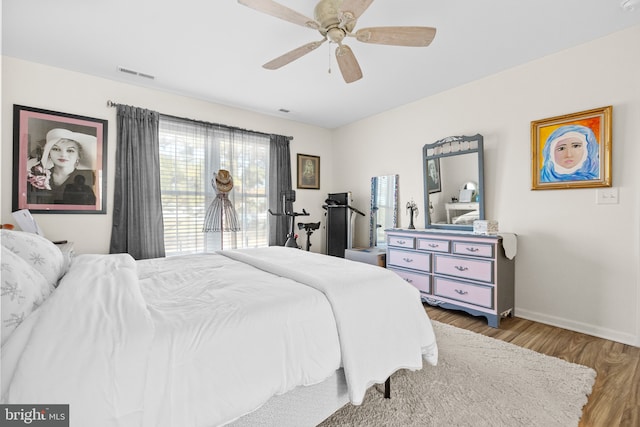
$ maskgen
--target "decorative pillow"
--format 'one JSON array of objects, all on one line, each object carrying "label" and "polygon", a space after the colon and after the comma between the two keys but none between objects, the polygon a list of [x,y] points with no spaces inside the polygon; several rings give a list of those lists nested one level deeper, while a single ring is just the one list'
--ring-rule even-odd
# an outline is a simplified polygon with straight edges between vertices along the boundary
[{"label": "decorative pillow", "polygon": [[1,276],[1,344],[3,344],[26,317],[45,300],[53,290],[53,286],[49,285],[44,277],[24,260],[7,248],[2,247],[0,260]]},{"label": "decorative pillow", "polygon": [[41,236],[33,233],[5,230],[5,229],[0,230],[2,246],[6,248],[24,260],[44,277],[49,285],[57,286],[58,281],[64,273],[65,261],[61,251],[52,242]]}]

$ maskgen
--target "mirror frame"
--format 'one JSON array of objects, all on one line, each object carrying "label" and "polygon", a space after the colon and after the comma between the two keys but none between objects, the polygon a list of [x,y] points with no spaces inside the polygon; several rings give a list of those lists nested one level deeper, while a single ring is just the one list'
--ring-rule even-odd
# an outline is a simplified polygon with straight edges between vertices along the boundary
[{"label": "mirror frame", "polygon": [[397,228],[398,222],[399,188],[399,174],[393,174],[391,175],[376,176],[371,178],[370,219],[370,228],[369,232],[370,236],[369,247],[373,247],[386,246],[386,240],[382,242],[376,240],[377,229],[376,218],[377,218],[375,202],[376,198],[376,180],[380,178],[394,178],[393,193],[393,202],[394,204],[392,220],[393,223],[391,228]]},{"label": "mirror frame", "polygon": [[452,136],[442,139],[430,144],[425,144],[423,148],[424,186],[425,227],[435,229],[466,230],[473,230],[473,225],[439,224],[431,224],[431,218],[429,194],[427,186],[427,177],[428,173],[427,164],[429,159],[439,159],[464,154],[477,153],[478,165],[478,193],[480,194],[479,201],[479,220],[485,220],[485,214],[484,168],[483,163],[483,136],[479,134],[471,136]]}]

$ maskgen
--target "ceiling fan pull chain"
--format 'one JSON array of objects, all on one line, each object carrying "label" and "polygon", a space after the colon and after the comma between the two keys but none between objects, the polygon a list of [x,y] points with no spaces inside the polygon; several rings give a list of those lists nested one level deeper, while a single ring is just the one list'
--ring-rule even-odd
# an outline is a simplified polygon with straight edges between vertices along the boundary
[{"label": "ceiling fan pull chain", "polygon": [[331,42],[330,42],[327,44],[329,48],[328,50],[329,56],[329,63],[328,74],[331,74],[331,65],[332,55]]}]

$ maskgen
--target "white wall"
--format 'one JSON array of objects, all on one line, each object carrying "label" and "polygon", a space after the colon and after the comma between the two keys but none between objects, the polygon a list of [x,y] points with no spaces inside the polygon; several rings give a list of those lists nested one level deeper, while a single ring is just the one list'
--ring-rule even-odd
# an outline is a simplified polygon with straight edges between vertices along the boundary
[{"label": "white wall", "polygon": [[[318,155],[321,159],[321,190],[296,190],[297,201],[293,207],[298,211],[304,208],[311,214],[304,222],[320,221],[325,217],[321,206],[326,198],[327,188],[332,187],[332,175],[328,172],[329,160],[332,156],[331,132],[325,129],[167,93],[103,79],[7,57],[2,57],[2,102],[1,199],[1,223],[14,223],[12,216],[12,151],[13,139],[12,120],[14,104],[109,120],[108,130],[107,211],[107,215],[85,214],[39,214],[33,215],[51,240],[72,240],[77,253],[107,253],[109,248],[113,207],[114,167],[116,147],[116,133],[115,108],[107,107],[107,100],[150,109],[166,114],[240,127],[267,133],[281,134],[295,137],[291,143],[292,165],[292,177],[295,189],[296,173],[296,153]],[[318,252],[324,248],[321,243],[322,229],[312,235],[312,250]],[[306,236],[302,233],[303,238],[298,240],[301,245],[306,241]]]},{"label": "white wall", "polygon": [[[422,145],[447,136],[481,133],[485,138],[485,197],[487,219],[498,219],[501,230],[518,233],[519,245],[516,266],[516,315],[640,346],[640,193],[639,143],[640,139],[640,26],[536,61],[332,131],[285,120],[4,57],[2,61],[2,158],[0,164],[1,222],[11,222],[12,164],[12,104],[19,104],[109,120],[108,215],[36,215],[49,238],[74,240],[78,252],[107,253],[110,238],[115,150],[115,110],[106,106],[106,100],[139,106],[174,115],[293,136],[292,149],[293,177],[295,181],[295,153],[303,153],[321,156],[321,190],[297,190],[296,210],[307,209],[311,214],[309,221],[323,220],[322,204],[328,192],[353,191],[354,205],[368,214],[371,176],[400,174],[401,226],[409,223],[403,206],[412,198],[423,207]],[[595,205],[595,189],[531,191],[529,122],[535,120],[613,104],[613,185],[619,189],[619,205]],[[368,246],[368,218],[356,220],[356,245]],[[313,251],[323,251],[321,231],[313,234]],[[424,207],[415,225],[424,224]]]},{"label": "white wall", "polygon": [[[422,207],[424,202],[421,152],[423,145],[448,136],[482,134],[485,142],[485,197],[487,219],[498,219],[500,230],[519,234],[516,266],[516,315],[640,346],[638,261],[639,257],[639,232],[640,124],[640,26],[574,48],[343,127],[334,133],[334,160],[332,166],[336,182],[348,183],[356,199],[367,200],[370,176],[399,173],[400,177],[401,226],[409,223],[404,207],[412,197]],[[530,122],[536,120],[601,107],[613,104],[613,186],[619,189],[619,205],[596,205],[596,189],[531,191],[531,170]],[[366,224],[360,222],[355,243],[366,244]],[[416,222],[424,226],[424,207]]]}]

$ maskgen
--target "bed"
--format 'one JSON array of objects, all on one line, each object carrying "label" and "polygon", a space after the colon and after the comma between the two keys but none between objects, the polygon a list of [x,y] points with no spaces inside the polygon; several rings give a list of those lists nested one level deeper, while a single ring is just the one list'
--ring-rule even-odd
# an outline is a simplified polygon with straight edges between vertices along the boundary
[{"label": "bed", "polygon": [[473,210],[475,211],[468,212],[462,215],[453,217],[452,220],[452,224],[463,225],[472,225],[475,221],[479,219],[479,211],[477,210]]},{"label": "bed", "polygon": [[368,387],[384,382],[397,369],[421,369],[423,361],[436,365],[438,351],[433,330],[416,289],[390,271],[371,265],[284,247],[270,247],[137,261],[126,254],[77,256],[69,263],[55,246],[41,236],[2,229],[2,403],[70,404],[71,426],[179,426],[255,425],[266,420],[272,425],[315,425],[347,402],[360,404]]}]

